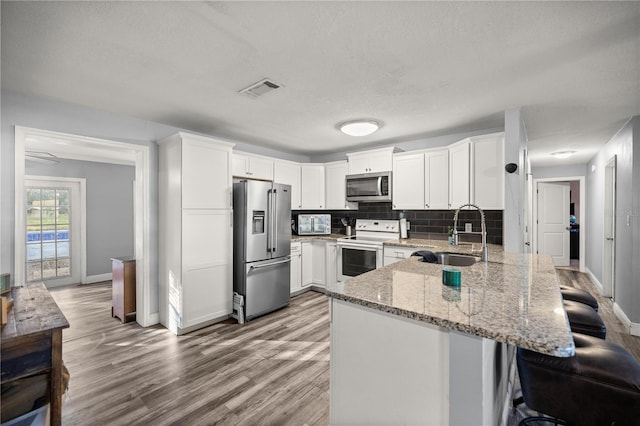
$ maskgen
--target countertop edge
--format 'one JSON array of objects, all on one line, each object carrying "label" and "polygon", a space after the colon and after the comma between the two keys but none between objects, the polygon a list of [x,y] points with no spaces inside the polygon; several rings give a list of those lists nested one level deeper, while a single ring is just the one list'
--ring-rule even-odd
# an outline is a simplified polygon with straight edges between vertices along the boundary
[{"label": "countertop edge", "polygon": [[397,316],[430,324],[451,330],[492,340],[517,346],[522,348],[549,355],[559,357],[571,357],[575,355],[575,345],[573,344],[569,347],[562,347],[541,345],[533,345],[530,341],[511,338],[508,336],[490,332],[480,327],[471,326],[402,309],[371,301],[348,296],[341,293],[337,293],[327,289],[326,292],[327,297],[333,298]]}]

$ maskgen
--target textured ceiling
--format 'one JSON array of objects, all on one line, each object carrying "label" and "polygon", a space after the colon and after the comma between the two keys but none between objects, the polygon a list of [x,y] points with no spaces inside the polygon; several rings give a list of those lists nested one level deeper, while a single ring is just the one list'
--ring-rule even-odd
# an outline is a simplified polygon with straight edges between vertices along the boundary
[{"label": "textured ceiling", "polygon": [[[2,88],[66,101],[297,154],[315,155],[462,131],[503,126],[504,109],[522,106],[533,165],[560,165],[547,154],[557,150],[576,150],[580,152],[562,164],[585,163],[629,117],[640,113],[640,2],[247,2],[2,2]],[[338,122],[357,118],[375,118],[384,122],[382,129],[370,136],[352,139],[336,130]],[[256,99],[237,93],[241,89],[267,76],[284,87]]]}]

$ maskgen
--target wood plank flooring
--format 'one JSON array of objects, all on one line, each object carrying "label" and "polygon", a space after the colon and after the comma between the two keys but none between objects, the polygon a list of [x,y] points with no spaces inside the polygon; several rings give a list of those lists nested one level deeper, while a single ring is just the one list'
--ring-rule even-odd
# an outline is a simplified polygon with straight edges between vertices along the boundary
[{"label": "wood plank flooring", "polygon": [[[70,388],[63,402],[63,425],[207,425],[212,424],[255,425],[327,425],[329,418],[329,327],[327,298],[321,294],[309,292],[293,298],[289,307],[241,326],[230,320],[177,338],[161,326],[142,328],[134,322],[123,324],[110,316],[111,302],[111,282],[90,285],[61,287],[50,291],[72,326],[63,331],[63,358],[71,374]],[[640,338],[628,334],[613,313],[611,300],[600,296],[586,274],[557,269],[561,284],[586,289],[599,300],[601,314],[608,330],[607,339],[622,345],[640,361]]]},{"label": "wood plank flooring", "polygon": [[589,278],[587,274],[560,268],[555,268],[561,284],[585,290],[594,296],[599,304],[599,313],[607,328],[607,333],[606,340],[616,343],[624,347],[628,351],[640,362],[640,337],[630,335],[624,328],[623,324],[616,316],[613,310],[613,303],[611,299],[601,295],[595,286]]},{"label": "wood plank flooring", "polygon": [[63,357],[71,375],[70,387],[63,403],[63,424],[68,425],[167,425],[171,424],[194,425],[219,424],[248,425],[256,424],[301,425],[328,424],[329,390],[329,327],[327,298],[322,294],[309,292],[293,298],[289,307],[241,326],[229,320],[183,336],[175,336],[160,326],[143,328],[135,323],[121,324],[119,320],[111,318],[111,282],[85,286],[75,286],[52,289],[51,292],[72,326],[63,332]]}]

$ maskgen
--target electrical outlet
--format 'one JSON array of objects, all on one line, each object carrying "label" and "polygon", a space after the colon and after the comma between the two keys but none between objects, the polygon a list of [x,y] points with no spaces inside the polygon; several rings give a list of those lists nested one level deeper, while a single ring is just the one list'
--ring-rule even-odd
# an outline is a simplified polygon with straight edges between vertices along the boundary
[{"label": "electrical outlet", "polygon": [[472,223],[465,223],[465,232],[472,232]]}]

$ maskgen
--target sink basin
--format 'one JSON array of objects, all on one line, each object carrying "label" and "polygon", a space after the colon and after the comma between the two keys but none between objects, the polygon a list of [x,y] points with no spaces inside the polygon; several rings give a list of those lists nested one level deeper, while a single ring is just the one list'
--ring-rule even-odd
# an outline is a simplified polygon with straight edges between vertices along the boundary
[{"label": "sink basin", "polygon": [[438,263],[446,265],[455,266],[468,266],[472,265],[476,263],[478,259],[476,256],[459,254],[450,253],[444,252],[436,252],[435,254],[438,259]]}]

